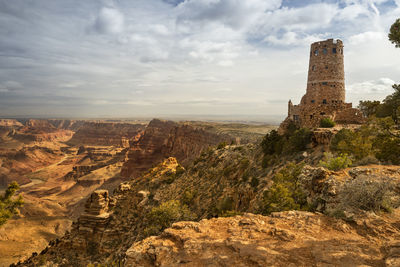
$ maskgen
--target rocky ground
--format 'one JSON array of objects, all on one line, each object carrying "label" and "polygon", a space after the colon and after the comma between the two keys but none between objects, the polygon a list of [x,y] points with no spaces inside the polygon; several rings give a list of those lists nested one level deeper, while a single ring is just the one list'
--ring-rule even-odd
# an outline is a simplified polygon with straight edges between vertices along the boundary
[{"label": "rocky ground", "polygon": [[195,222],[177,222],[158,236],[152,236],[134,244],[126,251],[126,266],[141,266],[145,267],[158,266],[249,266],[374,266],[400,266],[400,231],[399,227],[400,217],[400,211],[396,210],[390,216],[384,215],[366,214],[364,218],[350,223],[316,213],[297,211],[280,212],[265,216],[249,214],[227,218],[217,218]]}]

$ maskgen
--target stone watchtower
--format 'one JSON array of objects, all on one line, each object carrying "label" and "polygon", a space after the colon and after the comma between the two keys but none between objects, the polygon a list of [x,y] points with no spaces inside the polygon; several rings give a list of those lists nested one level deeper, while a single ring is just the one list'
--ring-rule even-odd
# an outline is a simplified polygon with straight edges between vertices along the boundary
[{"label": "stone watchtower", "polygon": [[363,118],[359,110],[352,108],[352,103],[345,103],[345,88],[344,67],[343,44],[341,40],[328,39],[324,41],[316,42],[311,45],[306,94],[303,96],[299,105],[294,105],[289,100],[288,109],[288,116],[281,125],[280,130],[284,130],[287,125],[292,121],[301,127],[306,127],[313,128],[318,127],[322,118],[330,118],[338,123],[363,123]]}]

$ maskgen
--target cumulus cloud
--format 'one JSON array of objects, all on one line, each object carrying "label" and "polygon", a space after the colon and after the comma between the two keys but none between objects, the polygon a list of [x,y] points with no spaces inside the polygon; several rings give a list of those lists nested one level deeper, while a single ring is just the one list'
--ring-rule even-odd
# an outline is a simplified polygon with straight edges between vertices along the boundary
[{"label": "cumulus cloud", "polygon": [[124,27],[124,16],[121,12],[114,8],[107,7],[103,7],[100,11],[96,18],[94,25],[94,28],[98,33],[103,34],[115,34],[120,33],[123,31]]}]

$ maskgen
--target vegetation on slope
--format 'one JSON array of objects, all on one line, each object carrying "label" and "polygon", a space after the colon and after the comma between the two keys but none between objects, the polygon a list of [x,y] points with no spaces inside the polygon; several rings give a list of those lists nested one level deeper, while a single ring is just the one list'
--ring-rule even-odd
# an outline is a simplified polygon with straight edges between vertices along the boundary
[{"label": "vegetation on slope", "polygon": [[19,189],[20,188],[17,182],[12,182],[14,183],[9,184],[3,196],[0,196],[0,227],[6,223],[8,219],[12,218],[12,216],[18,213],[18,208],[22,206],[24,202],[23,203],[23,199],[21,195],[19,195],[17,199],[13,198],[15,194]]}]

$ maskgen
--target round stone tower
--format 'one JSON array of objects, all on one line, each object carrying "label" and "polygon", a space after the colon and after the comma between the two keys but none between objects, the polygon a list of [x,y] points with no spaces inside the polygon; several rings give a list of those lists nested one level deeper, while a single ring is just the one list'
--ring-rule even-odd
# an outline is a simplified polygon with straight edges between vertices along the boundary
[{"label": "round stone tower", "polygon": [[301,102],[301,104],[311,105],[314,104],[335,105],[345,102],[345,90],[343,50],[343,44],[341,40],[328,39],[328,40],[312,43],[311,47],[308,74],[307,88],[306,93]]}]

